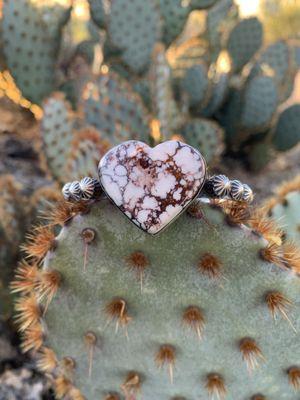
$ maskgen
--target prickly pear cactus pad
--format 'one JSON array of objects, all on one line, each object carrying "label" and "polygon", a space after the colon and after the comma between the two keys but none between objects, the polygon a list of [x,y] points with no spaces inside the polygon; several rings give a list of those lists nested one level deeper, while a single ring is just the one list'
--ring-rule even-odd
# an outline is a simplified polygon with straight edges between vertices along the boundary
[{"label": "prickly pear cactus pad", "polygon": [[279,218],[284,227],[285,232],[288,237],[293,238],[300,244],[300,218],[299,214],[300,200],[300,188],[299,190],[287,194],[283,202],[276,205],[272,210],[272,214],[275,218]]},{"label": "prickly pear cactus pad", "polygon": [[224,133],[221,127],[215,122],[207,119],[202,119],[198,118],[193,120],[186,124],[183,130],[183,136],[187,143],[200,150],[200,151],[204,156],[207,162],[210,166],[217,163],[224,149]]},{"label": "prickly pear cactus pad", "polygon": [[143,71],[150,64],[152,50],[155,43],[159,38],[160,32],[160,18],[159,9],[155,1],[151,0],[146,1],[142,0],[114,0],[111,4],[110,14],[108,20],[108,33],[113,44],[122,50],[122,60],[130,67],[133,72],[138,73]]},{"label": "prickly pear cactus pad", "polygon": [[238,136],[239,132],[240,118],[242,110],[243,105],[243,98],[241,90],[237,89],[231,89],[228,94],[228,97],[223,110],[221,113],[220,118],[222,125],[225,129],[227,143],[230,143],[231,146],[234,146],[237,141]]},{"label": "prickly pear cactus pad", "polygon": [[107,152],[110,147],[112,147],[109,141],[102,138],[100,133],[94,128],[83,128],[83,129],[75,133],[73,138],[66,168],[66,179],[71,180],[84,177],[85,176],[91,176],[95,175],[99,161],[103,155]]},{"label": "prickly pear cactus pad", "polygon": [[63,27],[68,21],[70,17],[72,9],[72,0],[67,0],[63,3],[59,0],[29,0],[34,4],[38,5],[38,10],[41,19],[48,31],[48,35],[55,39],[57,39],[59,44],[60,31]]},{"label": "prickly pear cactus pad", "polygon": [[65,171],[66,159],[69,153],[71,144],[73,137],[73,131],[75,124],[75,120],[74,115],[71,109],[71,105],[66,101],[63,93],[58,92],[53,94],[44,102],[43,109],[44,113],[41,125],[41,134],[44,145],[44,149],[47,160],[48,167],[55,178],[63,180],[65,179],[64,172]]},{"label": "prickly pear cactus pad", "polygon": [[8,285],[13,275],[13,267],[16,262],[20,245],[24,239],[26,227],[25,208],[23,202],[23,198],[21,194],[21,185],[15,180],[13,176],[8,174],[0,176],[0,254],[0,320],[11,316],[12,307],[10,294]]},{"label": "prickly pear cactus pad", "polygon": [[57,35],[49,35],[46,21],[43,21],[43,16],[38,8],[38,6],[29,0],[25,0],[11,1],[7,0],[3,2],[3,41],[6,63],[23,95],[31,101],[40,104],[45,97],[53,91],[55,78],[55,67],[57,52],[59,48],[60,41],[59,29],[55,30]]},{"label": "prickly pear cactus pad", "polygon": [[285,234],[287,238],[295,240],[296,243],[300,244],[300,215],[299,211],[300,207],[300,176],[296,176],[293,180],[286,182],[281,186],[277,190],[276,195],[267,201],[266,206],[268,210],[270,215],[278,220],[282,226]]},{"label": "prickly pear cactus pad", "polygon": [[220,50],[222,46],[221,42],[225,27],[230,23],[235,20],[235,16],[237,13],[235,4],[233,0],[218,0],[212,7],[208,9],[207,18],[207,33],[212,53],[212,60],[218,55]]},{"label": "prickly pear cactus pad", "polygon": [[260,48],[262,44],[263,38],[263,28],[261,22],[255,17],[244,19],[237,24],[231,32],[228,39],[227,46],[228,51],[231,58],[232,63],[232,67],[234,71],[239,71],[244,65],[250,61],[250,60]]},{"label": "prickly pear cactus pad", "polygon": [[225,73],[215,73],[212,82],[211,95],[208,102],[205,106],[201,111],[201,114],[206,117],[210,117],[221,107],[225,100],[228,90],[229,75]]},{"label": "prickly pear cactus pad", "polygon": [[102,156],[112,145],[108,139],[103,138],[103,135],[96,128],[88,126],[85,121],[80,119],[76,113],[71,108],[70,103],[65,100],[64,94],[60,92],[56,92],[49,97],[44,103],[43,109],[44,113],[41,125],[41,134],[48,167],[53,177],[59,181],[71,180],[88,175],[92,175],[95,173],[99,160]]},{"label": "prickly pear cactus pad", "polygon": [[105,27],[106,17],[104,2],[103,0],[87,0],[89,1],[90,9],[91,16],[93,20],[100,28],[104,28]]},{"label": "prickly pear cactus pad", "polygon": [[276,111],[278,103],[278,95],[275,81],[272,77],[266,76],[257,76],[251,80],[245,88],[243,108],[241,118],[241,125],[246,129],[250,131],[260,131],[265,128],[268,127]]},{"label": "prickly pear cactus pad", "polygon": [[182,31],[190,11],[189,3],[181,0],[159,0],[159,7],[161,16],[163,21],[162,26],[162,37],[163,41],[167,46],[171,44]]},{"label": "prickly pear cactus pad", "polygon": [[300,141],[300,104],[294,104],[283,111],[280,115],[276,126],[275,131],[273,138],[273,143],[276,149],[280,151],[284,151],[288,150],[297,145]]},{"label": "prickly pear cactus pad", "polygon": [[265,71],[269,74],[273,76],[280,91],[280,96],[282,101],[289,97],[290,88],[293,84],[294,77],[297,70],[294,58],[294,52],[291,46],[283,40],[279,40],[270,45],[262,51],[252,69],[250,73],[251,78]]},{"label": "prickly pear cactus pad", "polygon": [[258,142],[252,145],[248,155],[248,161],[252,171],[256,172],[262,170],[271,160],[274,155],[274,150],[270,145],[268,141],[264,141],[266,142]]},{"label": "prickly pear cactus pad", "polygon": [[204,63],[200,64],[200,63],[191,67],[186,70],[185,75],[182,81],[182,89],[185,95],[187,96],[188,102],[191,106],[201,106],[201,103],[207,99],[210,93],[208,73],[207,67]]},{"label": "prickly pear cactus pad", "polygon": [[296,64],[299,69],[300,65],[300,47],[297,43],[293,46],[293,50]]},{"label": "prickly pear cactus pad", "polygon": [[203,9],[208,8],[215,4],[218,1],[216,0],[191,0],[190,3],[190,7],[193,9]]},{"label": "prickly pear cactus pad", "polygon": [[18,247],[24,238],[25,225],[24,220],[25,211],[22,205],[23,199],[21,195],[21,185],[15,180],[13,176],[8,174],[6,175],[1,175],[0,180],[0,186],[1,190],[0,195],[0,240],[1,244],[0,249],[0,277],[7,272],[11,265],[10,263],[15,259],[18,251]]},{"label": "prickly pear cactus pad", "polygon": [[193,38],[182,44],[176,48],[176,53],[175,51],[174,56],[169,58],[170,64],[172,68],[172,75],[176,78],[182,78],[184,75],[187,69],[198,63],[205,61],[209,61],[209,56],[207,53],[207,43],[203,39],[199,38]]},{"label": "prickly pear cactus pad", "polygon": [[82,106],[85,120],[87,124],[95,127],[113,144],[118,144],[123,141],[131,139],[138,139],[147,141],[149,133],[148,119],[148,115],[141,99],[132,89],[130,85],[116,74],[111,71],[106,74],[102,73],[93,80],[87,83],[82,95]]},{"label": "prickly pear cactus pad", "polygon": [[[52,214],[53,221],[64,226],[56,239],[50,228],[38,232],[26,246],[30,264],[21,264],[12,288],[22,294],[18,303],[20,328],[24,332],[23,350],[34,349],[38,354],[40,368],[53,375],[57,398],[80,399],[161,399],[254,399],[257,394],[276,400],[297,400],[296,390],[300,388],[299,337],[294,331],[300,329],[299,276],[299,254],[281,245],[280,231],[259,214],[251,213],[243,204],[227,202],[223,203],[225,214],[215,207],[194,205],[158,236],[150,236],[138,229],[104,197],[88,208],[87,204],[59,204]],[[242,222],[247,222],[252,229],[246,227]],[[200,218],[204,212],[206,223]]]},{"label": "prickly pear cactus pad", "polygon": [[155,114],[159,123],[159,128],[162,141],[170,139],[170,135],[175,133],[177,128],[181,123],[181,117],[176,103],[173,96],[171,74],[170,66],[166,57],[165,46],[161,43],[157,43],[154,48],[152,58],[152,62],[149,74],[150,74],[150,90],[152,103],[151,107]]}]

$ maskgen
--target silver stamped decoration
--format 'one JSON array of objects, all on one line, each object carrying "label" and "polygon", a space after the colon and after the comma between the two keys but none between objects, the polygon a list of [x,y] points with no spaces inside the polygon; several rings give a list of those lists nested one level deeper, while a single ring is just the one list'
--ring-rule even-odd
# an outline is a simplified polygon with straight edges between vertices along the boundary
[{"label": "silver stamped decoration", "polygon": [[200,191],[206,178],[206,167],[205,160],[199,152],[189,145],[176,141],[168,141],[160,144],[153,148],[140,141],[131,140],[112,148],[100,161],[98,169],[101,186],[108,196],[131,221],[143,230],[151,234],[155,234],[159,232],[175,219],[192,201]]}]

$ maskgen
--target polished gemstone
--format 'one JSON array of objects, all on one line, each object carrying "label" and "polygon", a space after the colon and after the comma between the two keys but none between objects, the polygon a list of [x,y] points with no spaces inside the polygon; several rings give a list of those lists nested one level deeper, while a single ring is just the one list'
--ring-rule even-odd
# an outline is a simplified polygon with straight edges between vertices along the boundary
[{"label": "polished gemstone", "polygon": [[193,200],[202,188],[206,174],[206,166],[202,155],[192,147],[178,141],[167,141],[152,148],[143,142],[132,140],[121,144],[111,149],[101,160],[99,164],[99,175],[101,184],[104,190],[109,197],[132,222],[145,231],[151,234],[156,234],[176,218]]}]

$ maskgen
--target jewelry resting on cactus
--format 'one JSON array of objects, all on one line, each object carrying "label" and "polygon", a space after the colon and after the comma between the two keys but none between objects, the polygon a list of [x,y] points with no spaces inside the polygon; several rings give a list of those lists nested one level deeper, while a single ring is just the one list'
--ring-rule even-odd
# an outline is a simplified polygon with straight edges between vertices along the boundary
[{"label": "jewelry resting on cactus", "polygon": [[80,201],[85,200],[85,201],[97,198],[101,192],[101,187],[100,183],[97,179],[89,177],[84,177],[80,182],[76,181],[70,182],[65,184],[62,190],[63,195],[66,200],[76,201]]},{"label": "jewelry resting on cactus", "polygon": [[[237,180],[231,180],[223,175],[217,175],[207,178],[207,170],[206,163],[200,152],[187,144],[176,141],[167,141],[152,148],[140,141],[131,140],[123,143],[109,150],[100,161],[98,168],[99,180],[87,176],[80,181],[69,182],[65,184],[62,190],[65,199],[71,201],[86,201],[99,198],[102,189],[118,208],[135,224],[143,230],[151,234],[156,234],[164,228],[178,216],[197,198],[205,202],[210,201],[208,197],[228,199],[250,203],[253,199],[253,193],[250,187]],[[203,197],[204,192],[207,196]]]}]

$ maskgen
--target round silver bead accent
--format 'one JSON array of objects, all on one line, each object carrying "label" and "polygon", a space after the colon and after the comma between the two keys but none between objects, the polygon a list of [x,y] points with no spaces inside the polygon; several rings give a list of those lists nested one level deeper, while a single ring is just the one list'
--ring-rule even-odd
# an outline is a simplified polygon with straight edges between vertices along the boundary
[{"label": "round silver bead accent", "polygon": [[212,185],[214,193],[219,197],[227,196],[230,194],[231,188],[231,182],[228,177],[227,177],[224,175],[216,175],[211,178],[212,182]]},{"label": "round silver bead accent", "polygon": [[88,177],[84,177],[80,182],[79,184],[81,192],[82,200],[90,200],[93,196],[95,188],[95,183],[93,178]]},{"label": "round silver bead accent", "polygon": [[80,185],[79,181],[73,181],[70,185],[69,189],[70,197],[71,200],[77,201],[81,200],[82,196],[82,191],[81,193]]},{"label": "round silver bead accent", "polygon": [[252,189],[248,186],[250,185],[244,184],[243,185],[244,190],[242,199],[247,202],[250,203],[253,201],[254,197],[254,195]]},{"label": "round silver bead accent", "polygon": [[94,198],[98,198],[102,192],[102,188],[100,182],[96,178],[92,178],[94,186],[94,191],[93,196]]},{"label": "round silver bead accent", "polygon": [[69,191],[71,184],[71,182],[69,182],[65,184],[62,189],[62,193],[65,200],[70,200],[70,189]]},{"label": "round silver bead accent", "polygon": [[231,189],[230,194],[232,198],[232,199],[237,200],[242,200],[243,198],[244,191],[244,187],[242,183],[238,180],[232,180],[231,183]]}]

